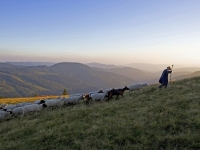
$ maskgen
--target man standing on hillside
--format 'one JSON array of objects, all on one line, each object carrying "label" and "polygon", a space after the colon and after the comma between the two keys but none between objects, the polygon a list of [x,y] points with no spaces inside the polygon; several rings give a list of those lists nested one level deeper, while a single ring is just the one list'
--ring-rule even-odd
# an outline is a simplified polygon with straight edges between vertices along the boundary
[{"label": "man standing on hillside", "polygon": [[159,84],[160,83],[162,84],[158,87],[161,88],[164,86],[166,88],[168,84],[168,74],[173,72],[172,71],[172,70],[170,66],[168,66],[167,69],[164,70],[159,80]]}]

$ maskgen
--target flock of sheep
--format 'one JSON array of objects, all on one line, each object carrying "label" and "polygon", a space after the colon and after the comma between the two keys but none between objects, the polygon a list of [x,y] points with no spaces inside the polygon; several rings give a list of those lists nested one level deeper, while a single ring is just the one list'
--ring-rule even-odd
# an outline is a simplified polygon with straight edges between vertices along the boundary
[{"label": "flock of sheep", "polygon": [[125,90],[129,90],[129,92],[133,91],[134,90],[140,90],[140,92],[142,92],[141,89],[146,86],[149,86],[145,83],[140,83],[142,84],[133,84],[128,87],[125,86],[124,88],[116,89],[112,88],[98,91],[90,92],[86,94],[85,93],[79,94],[72,94],[67,98],[63,98],[59,97],[56,99],[37,100],[33,103],[29,102],[20,103],[16,104],[1,104],[0,107],[0,121],[3,120],[5,120],[9,115],[13,115],[16,116],[21,115],[21,119],[26,115],[28,116],[30,112],[35,112],[37,115],[37,112],[44,108],[46,109],[48,108],[57,107],[61,107],[65,105],[74,104],[80,103],[78,102],[81,100],[87,99],[86,100],[86,104],[89,104],[91,100],[92,101],[101,101],[101,102],[106,99],[109,101],[115,95],[116,95],[118,99],[118,96],[122,96],[123,98],[123,94]]}]

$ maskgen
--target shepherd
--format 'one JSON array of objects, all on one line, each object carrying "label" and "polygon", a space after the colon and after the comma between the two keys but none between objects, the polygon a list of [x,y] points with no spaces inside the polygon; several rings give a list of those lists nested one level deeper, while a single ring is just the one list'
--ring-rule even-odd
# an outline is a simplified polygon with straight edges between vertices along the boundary
[{"label": "shepherd", "polygon": [[172,69],[169,65],[167,68],[167,69],[164,70],[159,80],[159,83],[162,84],[158,87],[161,88],[164,86],[164,88],[166,88],[168,84],[168,74],[171,73],[172,73]]}]

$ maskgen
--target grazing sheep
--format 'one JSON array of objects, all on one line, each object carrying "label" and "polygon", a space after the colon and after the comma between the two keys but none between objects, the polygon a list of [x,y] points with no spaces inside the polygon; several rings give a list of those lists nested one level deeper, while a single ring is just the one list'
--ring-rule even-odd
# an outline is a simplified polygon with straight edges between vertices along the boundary
[{"label": "grazing sheep", "polygon": [[96,93],[94,94],[90,94],[89,96],[89,94],[85,96],[86,100],[86,104],[88,104],[90,100],[95,101],[101,101],[102,102],[105,98],[107,94],[108,93]]},{"label": "grazing sheep", "polygon": [[64,105],[64,99],[51,99],[46,101],[45,102],[46,106],[49,107],[60,107]]},{"label": "grazing sheep", "polygon": [[21,119],[22,119],[25,113],[24,108],[25,107],[18,107],[12,110],[12,112],[13,115],[21,115]]},{"label": "grazing sheep", "polygon": [[2,120],[6,119],[11,112],[6,111],[2,111],[1,109],[0,114],[0,120]]},{"label": "grazing sheep", "polygon": [[33,103],[27,102],[24,102],[16,104],[17,107],[22,107],[27,105],[31,105]]},{"label": "grazing sheep", "polygon": [[74,104],[79,103],[80,100],[83,100],[83,96],[81,95],[77,96],[70,97],[63,99],[66,105],[67,104],[73,103]]},{"label": "grazing sheep", "polygon": [[4,108],[7,104],[2,104],[1,103],[0,108]]},{"label": "grazing sheep", "polygon": [[84,93],[78,94],[80,93],[76,94],[70,94],[69,97],[80,96],[86,95]]},{"label": "grazing sheep", "polygon": [[140,90],[141,94],[142,92],[142,90],[141,89],[146,86],[148,86],[148,84],[146,83],[143,83],[139,84],[134,84],[129,86],[129,92],[136,90]]},{"label": "grazing sheep", "polygon": [[34,104],[41,104],[45,103],[45,100],[38,100],[34,101]]},{"label": "grazing sheep", "polygon": [[101,93],[105,93],[101,90],[97,91],[95,91],[87,93],[90,95],[93,94]]},{"label": "grazing sheep", "polygon": [[30,112],[35,112],[37,115],[37,112],[41,110],[43,107],[47,107],[46,104],[34,104],[30,105],[27,105],[22,108],[24,108],[24,112],[28,114]]},{"label": "grazing sheep", "polygon": [[13,104],[7,105],[3,108],[8,110],[12,110],[18,107],[16,106],[18,105]]}]

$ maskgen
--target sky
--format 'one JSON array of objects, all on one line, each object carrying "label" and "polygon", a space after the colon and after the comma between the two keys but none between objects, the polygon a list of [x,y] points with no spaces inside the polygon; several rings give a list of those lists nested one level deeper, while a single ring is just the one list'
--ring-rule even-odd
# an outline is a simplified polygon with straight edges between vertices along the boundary
[{"label": "sky", "polygon": [[133,63],[170,64],[178,64],[200,66],[200,0],[106,0],[27,0],[2,0],[0,3],[0,62],[11,61],[16,61],[63,62],[75,62],[86,63],[95,62],[109,64],[123,65]]}]

